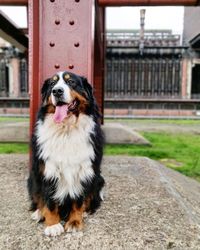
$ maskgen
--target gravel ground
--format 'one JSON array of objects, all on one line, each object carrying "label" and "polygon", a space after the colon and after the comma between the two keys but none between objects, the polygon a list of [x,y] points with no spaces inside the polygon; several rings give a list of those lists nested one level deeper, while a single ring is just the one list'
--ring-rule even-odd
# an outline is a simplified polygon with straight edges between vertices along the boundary
[{"label": "gravel ground", "polygon": [[0,155],[0,174],[1,178],[0,185],[0,249],[14,249],[18,250],[23,249],[29,250],[34,249],[40,250],[41,249],[77,249],[92,250],[125,249],[129,250],[138,249],[150,249],[154,250],[159,249],[200,249],[200,229],[198,225],[200,222],[200,184],[178,173],[164,167],[158,163],[147,158],[117,157],[105,157],[103,167],[103,171],[106,181],[106,195],[105,200],[101,207],[96,214],[86,218],[86,226],[83,232],[73,233],[66,233],[53,239],[43,235],[44,226],[31,221],[30,216],[28,199],[26,189],[26,182],[28,171],[28,155]]}]

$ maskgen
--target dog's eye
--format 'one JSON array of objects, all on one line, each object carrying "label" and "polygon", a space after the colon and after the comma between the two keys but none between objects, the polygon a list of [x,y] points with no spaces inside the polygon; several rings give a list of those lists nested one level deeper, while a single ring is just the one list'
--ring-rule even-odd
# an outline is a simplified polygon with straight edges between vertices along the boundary
[{"label": "dog's eye", "polygon": [[76,86],[76,82],[74,80],[70,79],[66,82],[72,87],[75,87]]},{"label": "dog's eye", "polygon": [[51,80],[50,82],[50,86],[52,87],[57,83],[55,81]]}]

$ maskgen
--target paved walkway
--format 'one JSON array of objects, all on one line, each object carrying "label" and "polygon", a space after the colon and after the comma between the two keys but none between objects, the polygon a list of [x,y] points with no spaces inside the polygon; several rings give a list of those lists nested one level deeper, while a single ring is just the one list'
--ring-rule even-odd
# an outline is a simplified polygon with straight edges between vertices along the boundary
[{"label": "paved walkway", "polygon": [[15,250],[48,249],[58,250],[61,249],[107,250],[112,249],[125,249],[130,250],[139,249],[143,250],[168,249],[200,249],[200,202],[200,184],[178,173],[166,168],[147,158],[115,157],[105,157],[103,167],[103,171],[106,181],[106,197],[102,206],[95,215],[87,217],[85,231],[78,233],[67,233],[55,238],[49,238],[43,235],[43,224],[37,224],[30,219],[30,213],[28,210],[28,201],[26,189],[26,180],[28,172],[28,157],[25,155],[0,155],[0,245],[0,249],[6,250],[11,249]]},{"label": "paved walkway", "polygon": [[200,134],[200,124],[196,123],[197,124],[175,124],[165,123],[154,120],[139,120],[135,119],[137,120],[122,120],[118,121],[120,124],[128,126],[134,130],[135,131],[139,132],[143,131],[148,132],[160,132],[179,133],[183,133]]}]

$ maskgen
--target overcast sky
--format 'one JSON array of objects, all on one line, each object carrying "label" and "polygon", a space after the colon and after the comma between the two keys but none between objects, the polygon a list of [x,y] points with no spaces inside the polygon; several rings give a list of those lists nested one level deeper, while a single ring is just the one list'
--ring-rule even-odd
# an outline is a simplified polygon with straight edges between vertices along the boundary
[{"label": "overcast sky", "polygon": [[[107,8],[106,19],[106,24],[108,29],[139,29],[140,17],[140,8],[146,8],[145,29],[172,29],[174,33],[182,33],[183,27],[183,21],[184,7],[120,7],[120,8],[117,7],[113,8]],[[19,27],[27,27],[26,7],[0,7],[0,10],[4,11]]]},{"label": "overcast sky", "polygon": [[26,11],[26,7],[13,7],[9,6],[9,7],[2,6],[1,8],[0,6],[0,10],[1,10],[12,20],[20,27],[27,27],[27,19],[26,15],[27,15]]},{"label": "overcast sky", "polygon": [[106,16],[106,23],[108,29],[139,29],[140,25],[140,9],[146,9],[145,20],[145,29],[172,29],[174,33],[178,33],[181,34],[183,29],[183,25],[184,7],[122,7],[118,8],[107,8]]}]

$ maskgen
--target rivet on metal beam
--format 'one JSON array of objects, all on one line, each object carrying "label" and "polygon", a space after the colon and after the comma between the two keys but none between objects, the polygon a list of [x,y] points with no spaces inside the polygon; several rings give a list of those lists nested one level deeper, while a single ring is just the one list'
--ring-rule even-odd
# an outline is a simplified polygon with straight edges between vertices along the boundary
[{"label": "rivet on metal beam", "polygon": [[60,20],[58,19],[56,19],[55,22],[56,25],[59,25],[60,24]]},{"label": "rivet on metal beam", "polygon": [[79,45],[79,42],[78,42],[74,43],[75,48],[76,47],[79,47],[80,43]]},{"label": "rivet on metal beam", "polygon": [[50,42],[49,44],[52,48],[53,46],[54,48],[55,44],[54,42]]},{"label": "rivet on metal beam", "polygon": [[74,65],[70,64],[69,67],[69,69],[73,69],[74,67]]},{"label": "rivet on metal beam", "polygon": [[57,70],[58,68],[59,70],[60,66],[59,64],[55,64],[54,66]]},{"label": "rivet on metal beam", "polygon": [[70,26],[71,25],[74,25],[75,21],[74,23],[74,20],[73,20],[69,21]]}]

